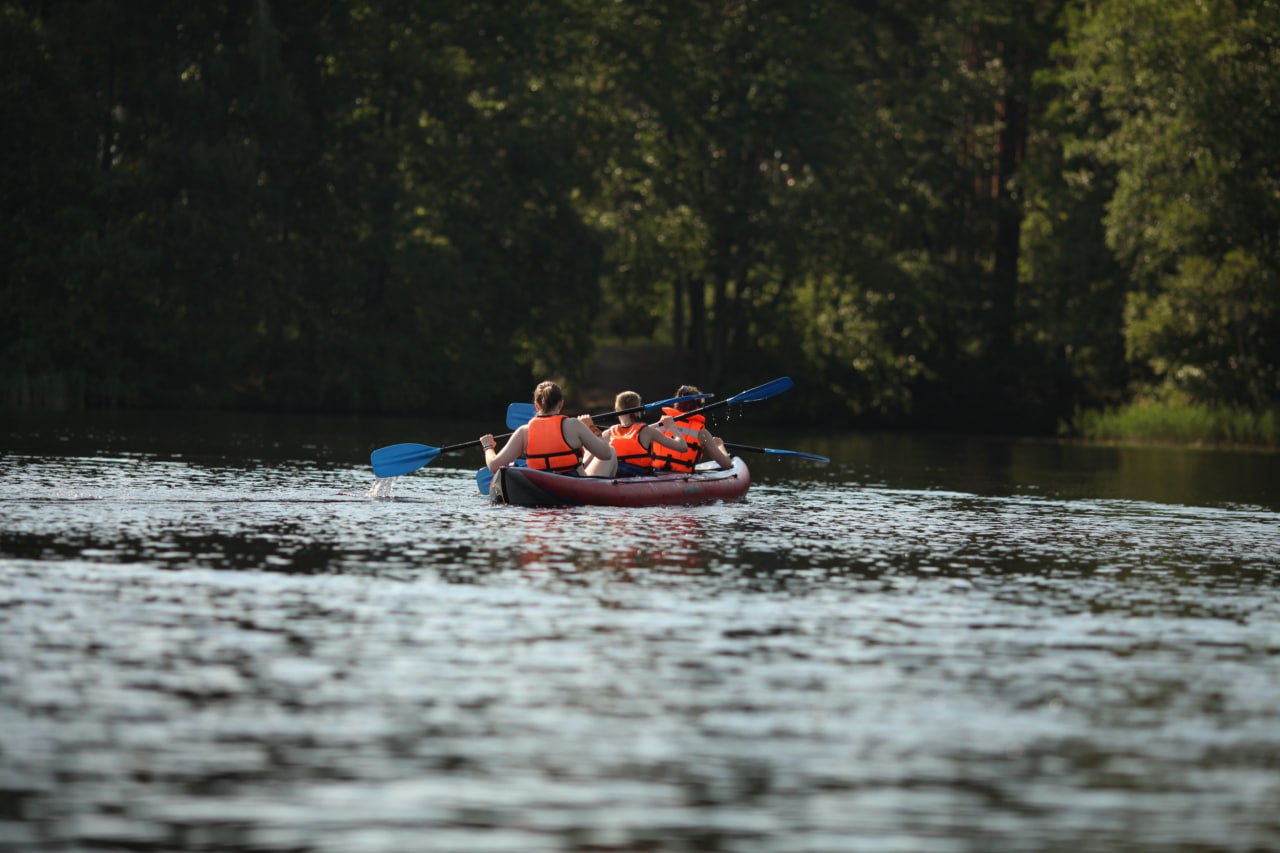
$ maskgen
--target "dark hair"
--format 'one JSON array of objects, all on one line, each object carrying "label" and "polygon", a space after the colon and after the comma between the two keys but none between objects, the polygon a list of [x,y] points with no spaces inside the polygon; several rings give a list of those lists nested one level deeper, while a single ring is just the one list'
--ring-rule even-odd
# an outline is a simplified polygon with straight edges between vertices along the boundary
[{"label": "dark hair", "polygon": [[[699,388],[693,385],[681,385],[676,390],[672,397],[681,397],[695,395],[702,393]],[[683,412],[692,410],[698,407],[698,401],[694,400],[690,400],[674,404],[675,408]]]},{"label": "dark hair", "polygon": [[547,414],[564,400],[560,386],[556,383],[548,380],[540,383],[534,390],[533,401],[540,414]]}]

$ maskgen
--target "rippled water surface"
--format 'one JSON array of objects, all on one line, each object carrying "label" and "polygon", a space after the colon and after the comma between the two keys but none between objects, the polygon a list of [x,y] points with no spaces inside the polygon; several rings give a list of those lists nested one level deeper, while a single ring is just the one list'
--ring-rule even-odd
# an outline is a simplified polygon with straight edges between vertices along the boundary
[{"label": "rippled water surface", "polygon": [[528,510],[489,505],[474,492],[475,455],[446,456],[395,485],[392,499],[369,499],[368,449],[404,440],[446,444],[478,436],[481,427],[331,420],[156,418],[9,419],[0,437],[0,850],[834,851],[1265,850],[1280,849],[1280,460],[1267,454],[1101,448],[957,439],[743,433],[740,440],[829,454],[831,466],[751,457],[755,483],[746,502],[689,508]]}]

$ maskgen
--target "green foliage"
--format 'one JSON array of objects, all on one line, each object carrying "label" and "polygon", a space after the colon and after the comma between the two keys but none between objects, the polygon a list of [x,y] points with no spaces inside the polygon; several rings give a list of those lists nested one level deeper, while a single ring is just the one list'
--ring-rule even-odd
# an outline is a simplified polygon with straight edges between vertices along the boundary
[{"label": "green foliage", "polygon": [[1262,407],[1280,400],[1280,247],[1275,238],[1280,228],[1280,83],[1273,71],[1280,57],[1280,3],[1117,1],[1096,4],[1075,23],[1070,42],[1069,98],[1098,103],[1107,125],[1086,146],[1093,157],[1115,170],[1116,182],[1105,216],[1108,243],[1134,282],[1124,313],[1128,356],[1161,379],[1207,403]]},{"label": "green foliage", "polygon": [[1100,441],[1280,447],[1280,409],[1244,410],[1196,403],[1174,394],[1170,399],[1145,399],[1115,409],[1082,411],[1077,414],[1073,425],[1075,433],[1087,439]]},{"label": "green foliage", "polygon": [[710,384],[725,374],[755,342],[777,330],[778,306],[790,299],[810,264],[815,210],[824,191],[818,172],[845,162],[856,134],[854,89],[864,75],[862,53],[850,37],[864,19],[845,4],[829,2],[675,3],[652,1],[617,5],[601,21],[608,89],[619,129],[608,152],[602,195],[591,206],[591,215],[606,233],[612,272],[603,281],[613,309],[605,322],[614,335],[660,329],[688,354],[689,379]]},{"label": "green foliage", "polygon": [[476,403],[527,385],[536,360],[571,365],[584,360],[599,273],[599,243],[573,210],[572,197],[590,183],[580,147],[592,134],[574,107],[581,83],[573,63],[575,4],[563,3],[509,10],[472,4],[428,10],[416,4],[208,4],[156,13],[100,0],[80,7],[5,4],[3,39],[13,47],[5,75],[9,160],[30,166],[6,172],[5,221],[18,238],[7,245],[3,324],[10,401],[38,403],[25,388],[79,388],[88,403],[405,408]]},{"label": "green foliage", "polygon": [[1162,287],[1156,293],[1138,292],[1130,294],[1125,314],[1130,358],[1149,363],[1157,375],[1200,400],[1221,400],[1258,405],[1280,398],[1280,367],[1273,352],[1280,301],[1275,274],[1245,249],[1232,249],[1217,262],[1195,254],[1182,260],[1175,271],[1162,279]]},{"label": "green foliage", "polygon": [[1190,403],[1260,412],[1280,400],[1280,125],[1279,0],[950,2],[554,0],[514,4],[259,0],[146,9],[112,0],[0,3],[1,140],[0,398],[20,405],[164,405],[485,412],[546,374],[580,382],[601,339],[672,345],[683,358],[680,380],[725,388],[785,372],[802,378],[792,409],[816,417],[987,429],[1048,429],[1078,409],[1121,404],[1143,380],[1182,392]]},{"label": "green foliage", "polygon": [[[1061,47],[1055,53],[1058,62],[1037,72],[1035,86],[1045,108],[1037,128],[1029,138],[1028,166],[1022,174],[1026,197],[1020,264],[1021,304],[1028,320],[1021,330],[1022,339],[1048,363],[1041,380],[1052,383],[1059,413],[1086,406],[1114,405],[1123,398],[1129,379],[1125,358],[1123,316],[1129,278],[1107,245],[1104,221],[1107,204],[1115,190],[1114,170],[1090,155],[1092,141],[1104,133],[1105,117],[1095,100],[1083,97],[1068,83],[1073,67],[1071,56]],[[1065,16],[1069,22],[1080,17],[1078,13]]]}]

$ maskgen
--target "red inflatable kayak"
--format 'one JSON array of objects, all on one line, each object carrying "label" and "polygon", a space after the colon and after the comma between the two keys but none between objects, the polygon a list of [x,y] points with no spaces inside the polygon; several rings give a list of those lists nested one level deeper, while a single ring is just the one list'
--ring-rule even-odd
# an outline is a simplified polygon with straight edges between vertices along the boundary
[{"label": "red inflatable kayak", "polygon": [[750,485],[750,472],[742,459],[735,457],[731,469],[721,469],[714,462],[701,465],[691,474],[677,473],[612,479],[575,477],[549,473],[524,467],[510,466],[500,469],[493,479],[490,493],[494,502],[529,507],[587,505],[638,507],[664,505],[686,505],[743,499]]}]

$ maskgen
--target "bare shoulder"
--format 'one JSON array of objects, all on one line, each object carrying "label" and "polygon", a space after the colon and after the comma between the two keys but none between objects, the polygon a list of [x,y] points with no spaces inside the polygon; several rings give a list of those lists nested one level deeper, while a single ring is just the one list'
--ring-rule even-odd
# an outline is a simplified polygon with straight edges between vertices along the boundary
[{"label": "bare shoulder", "polygon": [[587,436],[594,436],[590,429],[576,418],[566,418],[563,422],[563,430],[566,436],[576,436],[581,439]]}]

